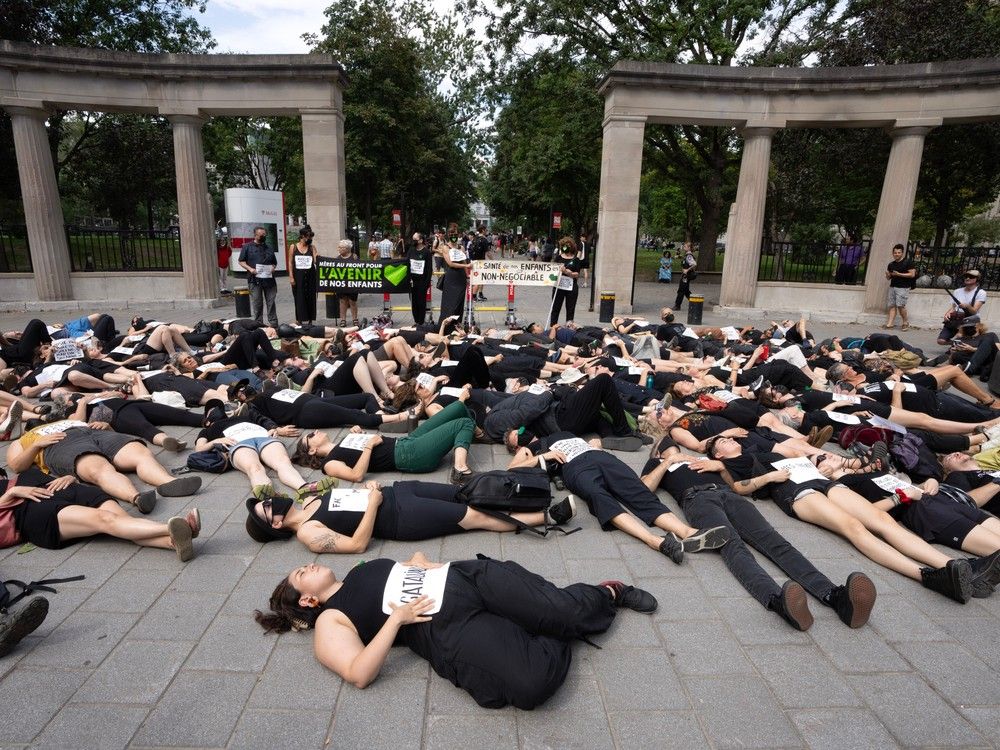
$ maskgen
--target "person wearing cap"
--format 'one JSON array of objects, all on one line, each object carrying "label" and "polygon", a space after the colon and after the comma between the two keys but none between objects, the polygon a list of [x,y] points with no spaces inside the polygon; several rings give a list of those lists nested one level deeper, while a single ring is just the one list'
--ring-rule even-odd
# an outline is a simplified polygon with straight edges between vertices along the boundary
[{"label": "person wearing cap", "polygon": [[[245,503],[248,513],[246,529],[250,537],[261,543],[288,539],[294,536],[313,553],[341,553],[358,554],[366,551],[372,539],[400,541],[420,541],[477,530],[513,532],[519,527],[468,506],[467,499],[458,497],[462,488],[456,485],[412,480],[395,482],[384,487],[375,481],[366,481],[365,488],[342,491],[328,489],[306,498],[300,508],[290,498],[274,497],[262,499],[248,498]],[[543,526],[551,519],[546,511],[512,513],[511,517],[528,526]],[[575,507],[571,500],[566,499],[553,506],[552,522],[559,526],[572,518]]]},{"label": "person wearing cap", "polygon": [[963,286],[950,293],[953,303],[945,314],[943,320],[943,325],[936,342],[941,345],[947,345],[963,325],[970,325],[979,322],[979,317],[978,313],[987,300],[986,292],[980,288],[980,271],[976,269],[968,269],[963,276]]}]

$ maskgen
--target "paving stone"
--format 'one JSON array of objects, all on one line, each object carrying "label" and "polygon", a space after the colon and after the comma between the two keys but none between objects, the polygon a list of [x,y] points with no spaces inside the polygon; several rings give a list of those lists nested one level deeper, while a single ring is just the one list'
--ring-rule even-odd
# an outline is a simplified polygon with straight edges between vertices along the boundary
[{"label": "paving stone", "polygon": [[995,706],[987,708],[974,707],[968,708],[961,708],[960,712],[981,732],[983,736],[990,739],[995,745],[1000,737],[1000,707]]},{"label": "paving stone", "polygon": [[239,748],[255,749],[260,748],[279,748],[289,746],[290,737],[294,737],[294,746],[301,748],[323,748],[331,720],[330,715],[321,711],[291,711],[247,709],[240,718],[228,747],[232,750]]},{"label": "paving stone", "polygon": [[866,702],[900,744],[908,746],[937,747],[948,747],[984,744],[984,738],[959,714],[935,693],[915,673],[848,676],[848,683]]},{"label": "paving stone", "polygon": [[658,626],[672,663],[678,675],[683,676],[695,675],[744,674],[753,674],[754,669],[746,658],[740,645],[733,637],[725,624],[711,621],[683,621],[679,622],[661,622]]},{"label": "paving stone", "polygon": [[254,572],[247,572],[238,582],[226,600],[219,614],[243,617],[250,615],[256,610],[266,610],[272,592],[281,580],[281,576],[274,574],[258,574]]},{"label": "paving stone", "polygon": [[936,620],[955,640],[981,659],[994,670],[1000,670],[1000,640],[996,637],[1000,624],[996,619],[984,617],[955,617]]},{"label": "paving stone", "polygon": [[246,571],[251,559],[247,557],[212,555],[200,555],[187,563],[183,571],[175,579],[168,590],[175,592],[222,592],[228,594]]},{"label": "paving stone", "polygon": [[720,615],[715,605],[717,600],[707,596],[698,579],[694,578],[658,577],[654,578],[640,578],[636,583],[657,597],[660,606],[653,616],[656,621],[717,620]]},{"label": "paving stone", "polygon": [[81,605],[80,609],[87,611],[106,612],[146,612],[173,580],[176,575],[172,572],[157,570],[120,570],[102,584],[100,588]]},{"label": "paving stone", "polygon": [[517,726],[513,713],[499,714],[478,712],[474,715],[432,715],[427,718],[423,747],[427,750],[444,750],[457,747],[478,747],[499,750],[518,750]]},{"label": "paving stone", "polygon": [[103,750],[114,750],[127,747],[130,740],[149,711],[149,707],[114,705],[85,705],[69,703],[52,720],[32,746],[36,748],[91,748]]},{"label": "paving stone", "polygon": [[477,531],[464,534],[460,534],[447,537],[442,540],[442,559],[453,560],[474,559],[479,552],[495,559],[501,559],[501,549],[500,534],[488,532]]},{"label": "paving stone", "polygon": [[1000,673],[988,667],[984,662],[956,643],[900,643],[895,645],[896,650],[918,671],[935,690],[950,702],[959,705],[1000,705]]},{"label": "paving stone", "polygon": [[[181,671],[136,734],[134,744],[145,746],[191,747],[218,747],[226,744],[241,714],[245,700],[249,695],[256,680],[254,675],[238,673],[220,673]],[[218,696],[225,696],[225,700],[218,700]]]},{"label": "paving stone", "polygon": [[814,646],[784,646],[750,646],[746,648],[747,655],[768,683],[780,703],[786,707],[806,708],[813,707],[857,706],[863,703],[854,693],[840,674],[827,660],[823,653]]},{"label": "paving stone", "polygon": [[[744,645],[774,645],[779,644],[800,645],[809,643],[809,634],[798,631],[788,625],[781,617],[766,609],[750,597],[745,596],[738,598],[719,598],[714,602],[737,640]],[[812,609],[816,609],[815,602],[810,602]]]},{"label": "paving stone", "polygon": [[[338,676],[321,665],[315,657],[310,639],[301,645],[293,644],[282,638],[272,651],[266,667],[261,674],[247,704],[248,708],[299,709],[332,715],[335,709],[342,680]],[[300,642],[297,634],[288,634]]]},{"label": "paving stone", "polygon": [[29,743],[60,710],[64,704],[89,675],[89,671],[65,669],[49,670],[32,668],[21,665],[7,676],[0,684],[0,735],[4,742],[15,743],[20,742]]},{"label": "paving stone", "polygon": [[68,617],[44,639],[44,648],[35,648],[24,663],[65,668],[89,667],[96,668],[115,647],[124,634],[135,624],[139,616],[135,613],[102,613],[77,611]]},{"label": "paving stone", "polygon": [[197,640],[210,624],[223,602],[219,594],[186,592],[173,592],[168,590],[141,618],[129,634],[130,638],[152,640],[169,640],[188,641]]},{"label": "paving stone", "polygon": [[262,670],[276,642],[276,638],[266,638],[262,629],[248,613],[241,617],[219,615],[201,636],[185,665],[185,669],[194,670],[252,672],[256,673]]},{"label": "paving stone", "polygon": [[897,746],[886,729],[873,713],[865,709],[847,708],[813,709],[795,711],[791,713],[792,720],[812,750],[868,750],[872,748],[891,748]]},{"label": "paving stone", "polygon": [[694,708],[700,716],[710,741],[718,748],[769,747],[799,747],[804,743],[760,678],[742,676],[738,679],[722,677],[687,677],[684,681]]},{"label": "paving stone", "polygon": [[602,750],[615,747],[607,718],[602,711],[598,713],[580,713],[568,711],[548,711],[548,702],[542,707],[529,712],[523,711],[515,713],[518,734],[523,748],[558,748],[562,750]]},{"label": "paving stone", "polygon": [[952,637],[932,619],[910,603],[905,597],[897,595],[883,595],[880,590],[868,626],[875,629],[887,642],[908,641],[951,641]]},{"label": "paving stone", "polygon": [[690,705],[668,659],[662,651],[651,652],[647,650],[603,650],[590,655],[598,681],[601,686],[608,711],[664,710],[687,709]]},{"label": "paving stone", "polygon": [[842,625],[836,628],[814,628],[808,633],[841,672],[855,673],[907,671],[907,665],[891,647],[885,643],[877,633],[868,628],[850,629]]},{"label": "paving stone", "polygon": [[646,712],[615,712],[610,714],[610,719],[618,747],[639,750],[661,750],[665,748],[698,748],[707,747],[709,743],[699,724],[697,713],[690,711],[650,711]]},{"label": "paving stone", "polygon": [[330,737],[330,747],[339,748],[363,747],[367,750],[385,749],[390,750],[420,746],[423,740],[424,713],[427,694],[427,681],[409,678],[392,680],[377,680],[364,691],[345,685],[341,691]]},{"label": "paving stone", "polygon": [[167,687],[181,666],[193,646],[191,642],[125,640],[109,656],[73,697],[73,702],[140,704],[154,703]]}]

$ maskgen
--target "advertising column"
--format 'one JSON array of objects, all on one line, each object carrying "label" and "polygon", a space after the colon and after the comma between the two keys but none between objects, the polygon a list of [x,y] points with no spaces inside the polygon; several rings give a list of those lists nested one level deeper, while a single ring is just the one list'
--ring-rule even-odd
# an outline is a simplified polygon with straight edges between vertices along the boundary
[{"label": "advertising column", "polygon": [[253,242],[254,227],[261,226],[267,230],[267,242],[275,251],[277,258],[277,272],[286,271],[285,250],[287,246],[283,192],[240,188],[225,189],[224,195],[226,216],[230,243],[233,253],[230,263],[230,271],[242,271],[238,261],[239,252],[243,244]]}]

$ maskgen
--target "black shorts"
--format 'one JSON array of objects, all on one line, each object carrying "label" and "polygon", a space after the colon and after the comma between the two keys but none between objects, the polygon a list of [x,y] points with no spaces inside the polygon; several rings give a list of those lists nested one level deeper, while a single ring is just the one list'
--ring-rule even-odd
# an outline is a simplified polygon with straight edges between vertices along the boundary
[{"label": "black shorts", "polygon": [[84,456],[94,454],[101,455],[111,461],[118,452],[128,444],[134,442],[144,443],[140,438],[115,432],[76,427],[66,431],[64,439],[44,449],[44,461],[53,477],[68,476],[76,476],[76,462]]},{"label": "black shorts", "polygon": [[838,484],[832,480],[824,479],[818,479],[800,483],[785,482],[775,487],[771,492],[771,498],[780,509],[790,517],[798,519],[793,507],[796,500],[812,492],[826,493],[832,487]]},{"label": "black shorts", "polygon": [[956,502],[944,496],[938,495],[925,495],[920,501],[909,504],[904,508],[894,511],[893,515],[904,525],[927,542],[938,543],[952,548],[959,549],[970,531],[991,516],[980,509]]},{"label": "black shorts", "polygon": [[59,549],[80,540],[74,539],[63,542],[60,538],[57,516],[62,509],[75,505],[97,508],[107,501],[113,499],[104,491],[94,486],[85,484],[75,484],[54,494],[52,498],[39,502],[27,501],[16,507],[14,513],[15,524],[20,532],[22,540],[41,548],[52,549]]}]

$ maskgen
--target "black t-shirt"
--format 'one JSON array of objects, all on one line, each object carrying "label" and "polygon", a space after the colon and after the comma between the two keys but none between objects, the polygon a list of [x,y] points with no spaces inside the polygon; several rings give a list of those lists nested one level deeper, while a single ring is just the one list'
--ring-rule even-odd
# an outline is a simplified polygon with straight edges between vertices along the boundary
[{"label": "black t-shirt", "polygon": [[[915,267],[912,260],[904,257],[902,260],[888,262],[887,271],[891,272],[904,273],[913,270]],[[890,277],[890,287],[915,289],[915,278]]]},{"label": "black t-shirt", "polygon": [[229,417],[215,422],[200,431],[197,437],[198,440],[203,439],[210,441],[222,438],[226,429],[239,424],[256,424],[268,431],[278,426],[273,421],[251,407],[244,415]]},{"label": "black t-shirt", "polygon": [[[904,391],[901,395],[901,403],[905,410],[921,412],[933,416],[937,416],[938,411],[935,393],[916,385],[916,391]],[[863,386],[859,392],[863,395],[868,396],[884,404],[891,404],[892,398],[892,388],[884,383],[876,382]]]},{"label": "black t-shirt", "polygon": [[[725,486],[725,482],[719,473],[711,472],[698,473],[682,463],[677,463],[665,472],[660,481],[659,486],[669,492],[675,500],[680,501],[686,491],[692,488],[709,484],[716,484]],[[660,463],[659,459],[652,458],[647,461],[642,470],[641,475],[645,476],[654,470]]]},{"label": "black t-shirt", "polygon": [[468,250],[468,254],[471,260],[485,260],[490,247],[489,241],[483,236],[479,234],[470,244]]},{"label": "black t-shirt", "polygon": [[[398,470],[395,462],[394,453],[396,442],[396,438],[383,437],[382,443],[374,447],[371,453],[368,472],[388,472]],[[345,448],[338,446],[333,447],[325,457],[324,461],[339,461],[351,468],[355,467],[364,450]]]},{"label": "black t-shirt", "polygon": [[[291,403],[282,399],[291,396],[286,390],[276,391],[267,395],[261,394],[254,401],[254,407],[277,424],[282,425],[292,425],[296,423],[299,416],[309,403],[320,398],[316,395],[299,391]],[[274,398],[278,394],[282,398]]]},{"label": "black t-shirt", "polygon": [[[259,244],[255,242],[251,242],[243,244],[238,260],[241,263],[245,263],[254,268],[258,265],[262,265],[277,266],[277,259],[273,250],[267,243]],[[271,286],[276,284],[274,278],[264,279],[259,279],[255,276],[249,276],[249,280],[264,286]]]},{"label": "black t-shirt", "polygon": [[662,341],[668,341],[675,337],[680,337],[683,333],[686,327],[682,324],[674,323],[666,323],[657,326],[655,333],[656,338]]},{"label": "black t-shirt", "polygon": [[[413,288],[424,289],[428,286],[433,273],[433,253],[428,247],[424,246],[421,250],[414,247],[407,251],[406,257],[409,262],[410,276]],[[423,268],[422,273],[416,275],[413,271],[413,261],[423,262]]]},{"label": "black t-shirt", "polygon": [[701,441],[717,435],[726,430],[737,427],[737,425],[726,418],[712,414],[696,413],[679,418],[674,426],[680,428],[688,430],[697,440]]},{"label": "black t-shirt", "polygon": [[982,470],[968,470],[964,471],[958,471],[949,473],[944,479],[944,483],[968,492],[972,490],[986,485],[994,481],[994,477],[988,471]]}]

